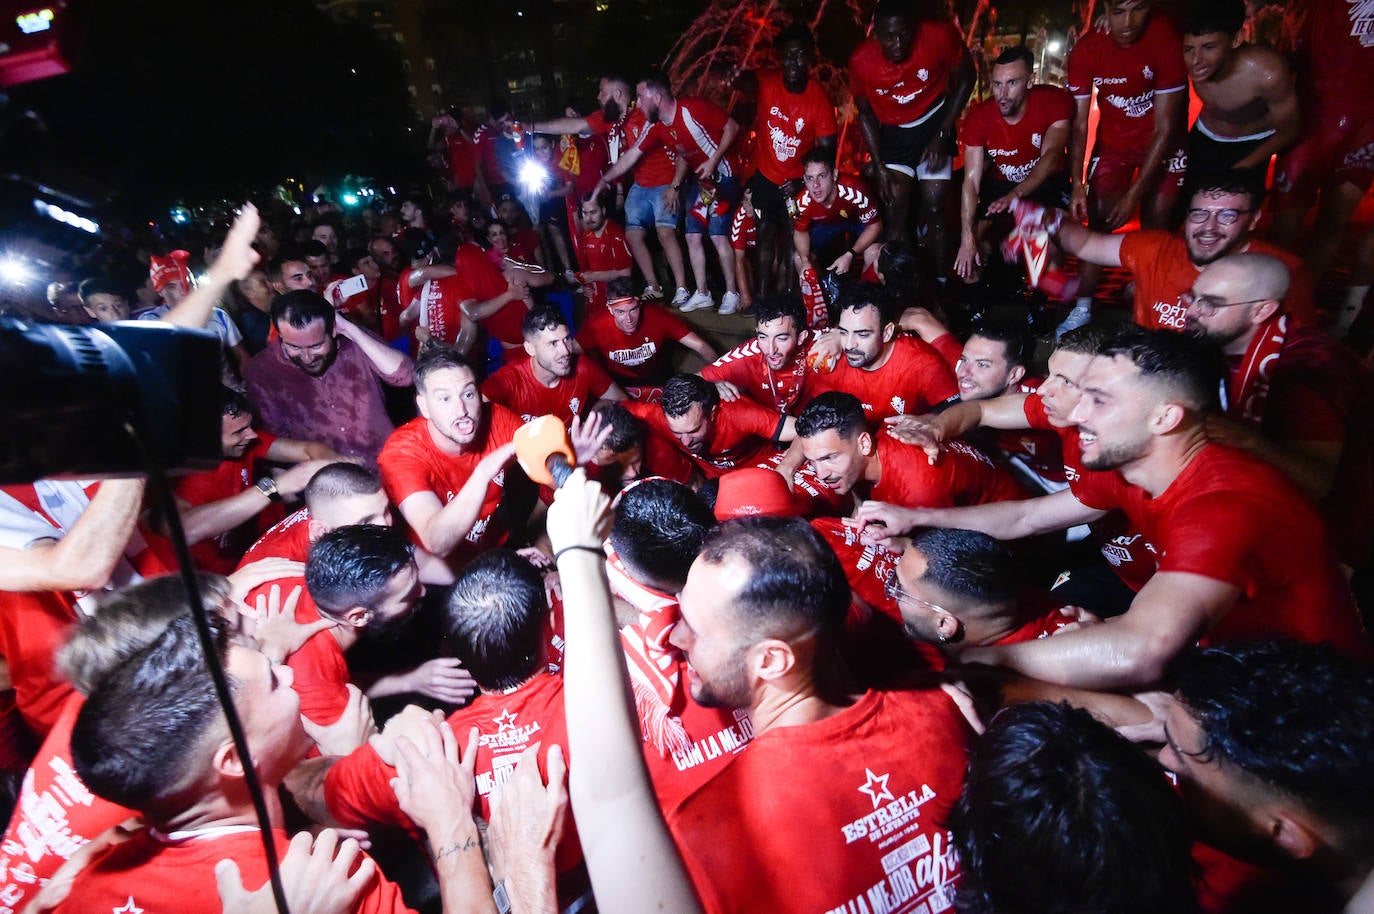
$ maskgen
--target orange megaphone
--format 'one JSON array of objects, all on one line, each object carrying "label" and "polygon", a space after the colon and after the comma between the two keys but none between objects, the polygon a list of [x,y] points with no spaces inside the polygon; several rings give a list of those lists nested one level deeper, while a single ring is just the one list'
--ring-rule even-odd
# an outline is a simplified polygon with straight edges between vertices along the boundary
[{"label": "orange megaphone", "polygon": [[568,437],[567,430],[562,421],[552,415],[545,415],[532,420],[517,429],[513,436],[517,461],[529,478],[535,482],[556,488],[565,482],[575,465],[576,459]]}]

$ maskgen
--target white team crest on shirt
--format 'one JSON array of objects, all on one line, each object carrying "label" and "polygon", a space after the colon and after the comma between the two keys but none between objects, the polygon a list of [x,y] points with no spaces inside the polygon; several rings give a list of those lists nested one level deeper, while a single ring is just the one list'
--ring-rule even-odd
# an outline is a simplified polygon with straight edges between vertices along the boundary
[{"label": "white team crest on shirt", "polygon": [[1032,133],[1032,145],[1037,149],[1041,149],[1043,142],[1043,135],[1039,133]]},{"label": "white team crest on shirt", "polygon": [[917,71],[917,75],[920,80],[924,82],[929,79],[929,71],[925,68],[921,68]]},{"label": "white team crest on shirt", "polygon": [[1143,67],[1143,76],[1147,79],[1154,79],[1154,72],[1148,64]]},{"label": "white team crest on shirt", "polygon": [[891,405],[897,414],[905,414],[905,402],[903,398],[897,396],[893,396],[890,401]]},{"label": "white team crest on shirt", "polygon": [[794,132],[800,135],[805,125],[805,119],[802,117],[797,117],[794,122]]},{"label": "white team crest on shirt", "polygon": [[571,414],[576,415],[580,414],[581,410],[581,405],[580,398],[574,395],[569,401],[569,407]]},{"label": "white team crest on shirt", "polygon": [[878,808],[885,800],[893,800],[894,796],[888,786],[889,774],[878,775],[866,768],[866,782],[858,788],[859,791],[868,795],[872,802],[874,810]]}]

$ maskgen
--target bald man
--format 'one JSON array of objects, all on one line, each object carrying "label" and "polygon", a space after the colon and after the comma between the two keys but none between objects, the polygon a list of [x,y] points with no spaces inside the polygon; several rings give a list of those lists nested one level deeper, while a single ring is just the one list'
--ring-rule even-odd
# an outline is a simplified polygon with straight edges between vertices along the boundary
[{"label": "bald man", "polygon": [[1288,268],[1276,258],[1258,252],[1227,255],[1204,268],[1186,296],[1185,332],[1221,346],[1230,370],[1223,392],[1224,415],[1207,419],[1207,435],[1213,440],[1248,450],[1278,467],[1320,506],[1339,556],[1346,565],[1357,568],[1369,562],[1374,545],[1374,376],[1355,354],[1312,327],[1293,327],[1282,303],[1292,281]]}]

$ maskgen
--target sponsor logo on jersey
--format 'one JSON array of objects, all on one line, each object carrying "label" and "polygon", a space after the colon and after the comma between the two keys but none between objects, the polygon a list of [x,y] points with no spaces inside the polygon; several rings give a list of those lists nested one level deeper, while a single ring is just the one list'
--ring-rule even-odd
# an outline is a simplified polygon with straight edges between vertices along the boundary
[{"label": "sponsor logo on jersey", "polygon": [[1152,111],[1154,91],[1152,89],[1130,98],[1114,94],[1107,94],[1106,101],[1124,113],[1127,117],[1136,118],[1144,117]]}]

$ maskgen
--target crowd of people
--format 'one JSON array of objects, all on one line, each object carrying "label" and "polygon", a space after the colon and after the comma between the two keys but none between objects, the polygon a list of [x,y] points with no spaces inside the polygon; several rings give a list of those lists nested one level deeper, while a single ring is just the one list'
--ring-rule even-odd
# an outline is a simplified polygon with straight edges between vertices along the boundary
[{"label": "crowd of people", "polygon": [[[1035,83],[1035,56],[1018,44],[977,62],[941,4],[880,0],[847,69],[861,146],[846,150],[804,24],[777,30],[775,68],[756,71],[752,118],[682,94],[660,73],[603,76],[596,109],[518,125],[500,102],[476,132],[447,115],[432,124],[445,185],[355,215],[321,207],[293,225],[249,204],[201,250],[153,253],[141,289],[101,275],[52,292],[52,318],[95,325],[137,317],[218,335],[221,463],[175,476],[169,518],[136,478],[0,486],[0,765],[9,787],[9,823],[0,844],[0,912],[274,912],[271,854],[291,912],[711,911],[876,914],[1107,912],[1374,912],[1374,808],[1364,782],[1373,758],[1374,372],[1347,339],[1374,274],[1374,244],[1354,216],[1374,177],[1374,103],[1357,74],[1374,59],[1369,16],[1346,0],[1307,3],[1299,59],[1246,41],[1243,2],[1113,0],[1068,54],[1068,89]],[[1068,308],[1053,337],[1036,340],[1017,310],[976,295],[1002,249]],[[1130,313],[1093,303],[1102,268],[1130,273]],[[754,327],[733,349],[684,314],[708,309]],[[1317,304],[1347,241],[1355,252],[1335,310]],[[235,739],[210,672],[222,666],[245,743]],[[197,595],[176,574],[182,536],[195,562]],[[969,106],[981,65],[990,96]]]}]

